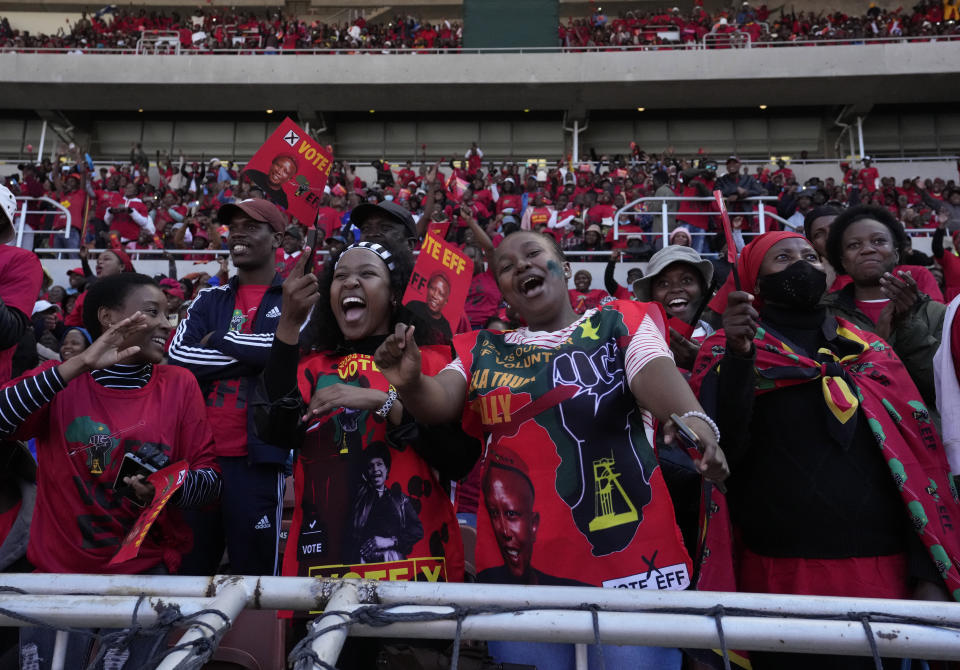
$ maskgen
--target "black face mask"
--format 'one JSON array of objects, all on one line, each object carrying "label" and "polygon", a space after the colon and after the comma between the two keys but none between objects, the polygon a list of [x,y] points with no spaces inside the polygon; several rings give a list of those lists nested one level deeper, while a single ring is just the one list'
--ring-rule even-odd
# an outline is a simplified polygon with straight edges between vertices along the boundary
[{"label": "black face mask", "polygon": [[806,309],[810,309],[816,306],[826,289],[826,274],[805,261],[801,260],[792,264],[782,271],[760,277],[758,283],[760,297],[767,302]]}]

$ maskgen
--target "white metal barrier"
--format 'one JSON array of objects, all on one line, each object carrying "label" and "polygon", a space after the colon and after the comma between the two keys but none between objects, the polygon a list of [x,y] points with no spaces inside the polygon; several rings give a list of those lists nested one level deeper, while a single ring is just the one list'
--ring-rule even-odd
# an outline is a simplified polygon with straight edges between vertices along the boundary
[{"label": "white metal barrier", "polygon": [[728,32],[716,32],[712,31],[703,37],[703,49],[709,49],[742,48],[750,48],[751,44],[751,38],[750,34],[739,30]]},{"label": "white metal barrier", "polygon": [[956,603],[738,593],[377,581],[284,577],[197,577],[35,574],[5,574],[0,577],[0,626],[26,626],[40,621],[52,627],[130,627],[135,610],[139,625],[154,625],[172,607],[185,619],[186,630],[175,649],[157,666],[162,670],[186,667],[188,658],[197,659],[192,641],[203,640],[208,651],[243,609],[287,609],[304,612],[324,611],[309,628],[307,637],[292,655],[297,670],[322,667],[309,660],[311,650],[322,663],[335,664],[346,636],[518,640],[591,644],[598,638],[602,643],[708,649],[730,649],[849,655],[872,655],[947,660],[960,659],[960,610]]},{"label": "white metal barrier", "polygon": [[136,54],[163,55],[179,55],[181,47],[179,32],[175,31],[149,30],[144,30],[136,45]]},{"label": "white metal barrier", "polygon": [[[20,211],[15,215],[13,223],[16,230],[16,246],[22,247],[25,233],[32,235],[45,234],[62,235],[65,239],[69,239],[72,219],[70,211],[59,202],[46,196],[39,197],[17,196],[16,200]],[[34,229],[26,230],[28,215],[55,216],[59,214],[65,215],[65,226],[61,229],[52,230]],[[50,206],[54,209],[36,209],[29,203],[42,203]]]},{"label": "white metal barrier", "polygon": [[[665,197],[646,196],[627,203],[614,213],[613,239],[617,241],[621,237],[620,226],[622,220],[646,216],[659,217],[659,230],[655,231],[652,226],[649,234],[661,237],[663,246],[668,246],[669,240],[670,224],[675,222],[678,217],[688,218],[705,217],[719,217],[719,211],[677,211],[671,210],[668,203],[714,202],[714,197],[685,197],[681,196]],[[757,230],[743,233],[744,237],[752,237],[767,232],[768,222],[772,220],[784,225],[789,225],[787,221],[775,213],[775,206],[772,210],[768,203],[776,203],[779,199],[775,196],[756,196],[743,199],[756,205],[757,209],[749,211],[728,211],[729,216],[757,217]],[[714,235],[716,231],[710,231],[698,228],[689,229],[692,238]]]}]

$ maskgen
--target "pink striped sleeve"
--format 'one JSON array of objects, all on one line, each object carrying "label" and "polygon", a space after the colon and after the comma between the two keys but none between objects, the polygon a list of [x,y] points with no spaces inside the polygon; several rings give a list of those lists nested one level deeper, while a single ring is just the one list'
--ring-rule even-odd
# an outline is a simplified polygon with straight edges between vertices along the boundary
[{"label": "pink striped sleeve", "polygon": [[651,318],[647,315],[643,319],[630,341],[625,354],[625,365],[628,385],[649,361],[655,358],[662,357],[667,357],[673,360],[673,356],[666,341]]}]

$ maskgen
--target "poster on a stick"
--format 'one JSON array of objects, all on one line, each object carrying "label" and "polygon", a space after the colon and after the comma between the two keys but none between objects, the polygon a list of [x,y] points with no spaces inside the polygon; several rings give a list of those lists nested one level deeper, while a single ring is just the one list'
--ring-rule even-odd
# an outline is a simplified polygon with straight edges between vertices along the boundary
[{"label": "poster on a stick", "polygon": [[286,118],[249,161],[243,173],[252,183],[263,191],[264,197],[285,210],[305,225],[313,225],[333,162],[333,155],[318,143],[289,118]]},{"label": "poster on a stick", "polygon": [[424,238],[420,252],[402,301],[411,312],[433,326],[449,341],[452,337],[452,326],[456,326],[463,311],[473,273],[473,263],[459,248],[437,236],[428,234]]}]

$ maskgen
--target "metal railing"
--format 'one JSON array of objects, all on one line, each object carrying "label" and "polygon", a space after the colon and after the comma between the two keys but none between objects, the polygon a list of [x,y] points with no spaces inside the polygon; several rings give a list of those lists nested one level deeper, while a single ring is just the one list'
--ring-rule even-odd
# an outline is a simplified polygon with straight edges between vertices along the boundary
[{"label": "metal railing", "polygon": [[[335,48],[318,46],[292,49],[279,47],[271,48],[258,48],[238,47],[181,49],[176,55],[351,55],[456,55],[519,54],[598,53],[729,49],[731,44],[719,42],[715,39],[719,34],[708,34],[702,42],[626,45],[472,48],[459,46],[447,48]],[[953,42],[960,40],[960,34],[880,37],[863,38],[809,39],[782,41],[762,39],[756,41],[750,40],[748,33],[743,33],[747,38],[746,49],[820,46],[834,46]],[[28,47],[9,45],[0,45],[0,53],[37,54],[71,54],[78,53],[100,55],[137,55],[137,48],[111,47]]]},{"label": "metal railing", "polygon": [[[668,245],[671,226],[680,217],[687,219],[693,217],[719,217],[719,211],[683,211],[671,210],[668,202],[709,203],[715,202],[713,197],[684,197],[680,196],[668,197],[646,196],[627,203],[614,213],[613,238],[616,242],[621,236],[620,227],[622,222],[645,216],[659,218],[659,231],[654,231],[655,223],[651,224],[650,235],[660,236],[664,247]],[[748,211],[728,211],[729,216],[755,217],[757,221],[757,229],[752,231],[742,231],[743,238],[748,238],[767,233],[768,221],[777,221],[781,227],[793,227],[788,221],[776,214],[775,207],[771,210],[767,203],[776,203],[779,199],[775,196],[754,196],[743,200],[755,204],[757,209]],[[689,229],[690,238],[712,236],[717,232],[694,227]],[[713,255],[708,252],[700,252],[705,256]]]},{"label": "metal railing", "polygon": [[144,30],[136,45],[135,53],[139,54],[160,55],[179,55],[181,48],[180,37],[178,31]]},{"label": "metal railing", "polygon": [[0,616],[0,626],[25,626],[38,620],[58,631],[53,659],[64,658],[67,626],[130,627],[135,616],[139,626],[153,626],[167,613],[175,612],[187,630],[157,667],[163,670],[198,666],[210,658],[221,636],[245,609],[324,611],[307,628],[308,637],[290,654],[295,670],[334,666],[347,636],[560,642],[577,644],[576,668],[586,668],[586,644],[600,643],[723,650],[733,649],[862,656],[907,657],[941,660],[960,659],[960,612],[955,603],[920,601],[741,593],[364,580],[291,577],[5,574],[0,581],[7,591],[0,593],[0,607],[15,616]]},{"label": "metal railing", "polygon": [[739,30],[730,32],[713,32],[709,33],[703,37],[702,45],[704,49],[732,49],[751,48],[751,34]]},{"label": "metal railing", "polygon": [[[45,234],[62,235],[65,239],[69,239],[71,228],[72,219],[70,211],[60,203],[46,196],[39,197],[17,196],[16,200],[20,211],[15,214],[13,224],[16,231],[16,246],[23,247],[24,234],[32,236],[39,234]],[[62,229],[39,230],[31,228],[27,229],[27,215],[56,216],[60,214],[66,216],[65,223]],[[53,211],[49,208],[41,209],[32,209],[30,203],[44,203],[52,207]]]}]

